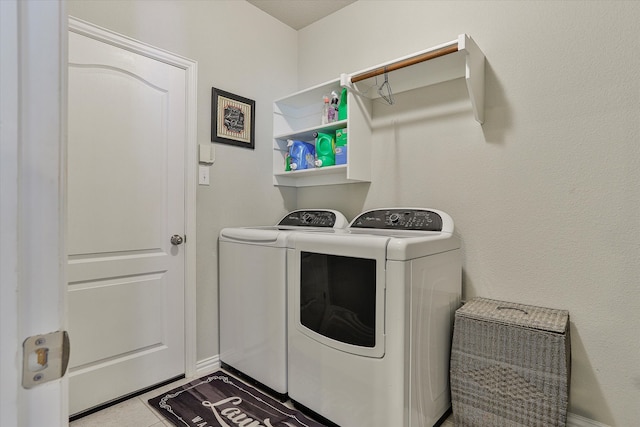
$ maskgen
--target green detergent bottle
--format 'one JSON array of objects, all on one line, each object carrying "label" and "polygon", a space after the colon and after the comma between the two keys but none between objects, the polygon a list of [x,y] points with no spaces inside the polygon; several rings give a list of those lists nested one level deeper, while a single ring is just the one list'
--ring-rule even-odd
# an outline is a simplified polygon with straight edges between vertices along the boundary
[{"label": "green detergent bottle", "polygon": [[341,92],[341,93],[338,112],[338,120],[343,120],[347,119],[347,89],[343,88]]},{"label": "green detergent bottle", "polygon": [[318,132],[313,135],[316,137],[316,154],[315,167],[321,167],[331,166],[335,165],[335,137],[332,133]]}]

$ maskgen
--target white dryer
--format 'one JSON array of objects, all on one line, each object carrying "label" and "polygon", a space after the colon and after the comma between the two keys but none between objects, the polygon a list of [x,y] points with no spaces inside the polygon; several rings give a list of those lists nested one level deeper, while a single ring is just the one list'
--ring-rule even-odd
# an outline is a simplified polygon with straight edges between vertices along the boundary
[{"label": "white dryer", "polygon": [[326,235],[308,233],[291,235],[288,253],[289,318],[288,331],[288,357],[289,396],[296,405],[309,409],[342,427],[427,427],[442,421],[450,407],[448,374],[453,320],[461,299],[461,261],[459,240],[454,234],[454,222],[446,213],[431,209],[397,208],[366,211],[354,219],[345,233]]},{"label": "white dryer", "polygon": [[299,210],[288,213],[276,226],[223,228],[219,236],[219,288],[220,358],[223,365],[234,369],[276,392],[283,395],[287,393],[286,306],[286,252],[288,237],[295,231],[326,233],[346,228],[349,222],[339,211],[325,209]]}]

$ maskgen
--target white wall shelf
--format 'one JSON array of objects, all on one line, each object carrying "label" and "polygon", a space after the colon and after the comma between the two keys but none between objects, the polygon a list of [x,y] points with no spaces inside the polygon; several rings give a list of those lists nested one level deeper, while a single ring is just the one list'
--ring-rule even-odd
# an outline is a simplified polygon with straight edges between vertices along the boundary
[{"label": "white wall shelf", "polygon": [[[273,179],[274,185],[299,187],[321,185],[328,185],[371,181],[371,165],[369,147],[371,136],[370,118],[371,114],[371,101],[354,99],[353,94],[348,93],[347,112],[347,119],[326,124],[321,124],[321,114],[323,103],[323,96],[330,95],[333,90],[339,95],[341,91],[340,80],[336,79],[299,92],[274,102],[274,114]],[[334,131],[348,127],[347,164],[327,167],[285,172],[285,159],[288,139],[315,143],[314,132]]]},{"label": "white wall shelf", "polygon": [[472,38],[465,34],[460,34],[457,39],[449,42],[359,71],[355,73],[341,75],[341,85],[349,89],[358,95],[372,99],[380,98],[377,88],[384,80],[385,70],[392,79],[392,85],[394,94],[463,77],[465,78],[469,95],[476,120],[482,124],[484,120],[484,105],[485,57]]},{"label": "white wall shelf", "polygon": [[[485,56],[468,34],[462,34],[455,40],[351,74],[343,74],[337,79],[301,91],[274,102],[274,142],[273,157],[274,185],[301,187],[319,185],[328,185],[355,182],[370,182],[371,176],[370,144],[371,139],[372,101],[380,96],[377,89],[384,80],[385,72],[389,77],[395,94],[463,77],[466,83],[475,118],[481,125],[484,121],[484,76]],[[333,131],[348,127],[347,164],[329,167],[285,172],[285,158],[287,150],[287,140],[292,139],[314,143],[314,132]],[[323,97],[335,91],[338,95],[344,86],[348,89],[347,120],[321,125],[321,112],[323,104]]]}]

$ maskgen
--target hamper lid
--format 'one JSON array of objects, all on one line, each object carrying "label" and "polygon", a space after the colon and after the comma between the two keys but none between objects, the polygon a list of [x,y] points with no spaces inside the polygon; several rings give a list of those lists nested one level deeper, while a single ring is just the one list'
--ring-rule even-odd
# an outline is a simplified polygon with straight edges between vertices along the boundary
[{"label": "hamper lid", "polygon": [[482,298],[474,298],[468,302],[456,311],[456,315],[482,320],[487,320],[512,325],[541,330],[559,333],[565,333],[570,313],[566,310],[561,310],[527,305]]}]

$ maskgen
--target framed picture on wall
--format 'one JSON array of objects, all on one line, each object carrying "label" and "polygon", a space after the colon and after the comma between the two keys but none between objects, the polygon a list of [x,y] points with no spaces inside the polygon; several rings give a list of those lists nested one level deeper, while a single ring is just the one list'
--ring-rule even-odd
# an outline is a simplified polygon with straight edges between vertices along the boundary
[{"label": "framed picture on wall", "polygon": [[255,101],[216,88],[212,88],[212,110],[211,141],[214,142],[228,144],[251,149],[255,149]]}]

